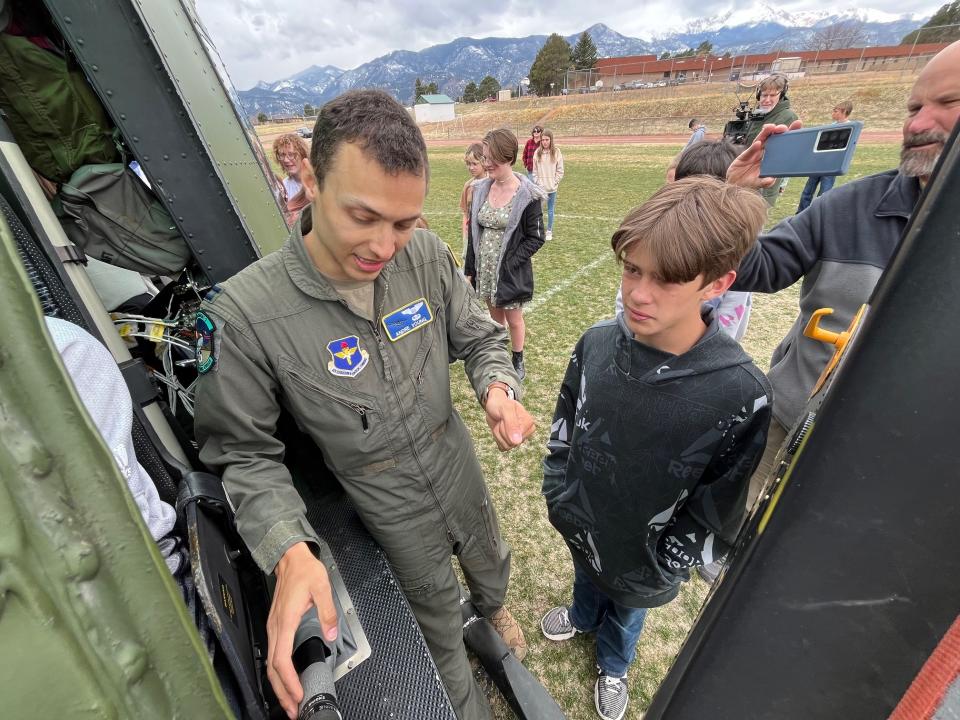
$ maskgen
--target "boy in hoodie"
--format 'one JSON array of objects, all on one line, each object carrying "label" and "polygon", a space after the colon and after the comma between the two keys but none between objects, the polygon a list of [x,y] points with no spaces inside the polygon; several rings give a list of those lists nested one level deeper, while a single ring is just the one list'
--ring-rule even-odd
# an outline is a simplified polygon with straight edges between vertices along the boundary
[{"label": "boy in hoodie", "polygon": [[724,293],[736,277],[735,270],[765,221],[766,205],[758,195],[707,177],[692,177],[664,186],[646,202],[629,213],[612,238],[613,251],[623,267],[624,312],[587,330],[575,347],[559,395],[544,464],[543,490],[551,522],[566,540],[574,561],[573,604],[551,609],[540,622],[546,638],[565,641],[580,632],[596,632],[598,676],[593,696],[600,718],[618,720],[624,716],[628,697],[625,680],[648,609],[672,601],[692,568],[724,556],[733,542],[742,522],[749,479],[762,454],[770,415],[771,389],[765,377],[733,339],[721,331],[712,310],[703,311],[702,305]]}]

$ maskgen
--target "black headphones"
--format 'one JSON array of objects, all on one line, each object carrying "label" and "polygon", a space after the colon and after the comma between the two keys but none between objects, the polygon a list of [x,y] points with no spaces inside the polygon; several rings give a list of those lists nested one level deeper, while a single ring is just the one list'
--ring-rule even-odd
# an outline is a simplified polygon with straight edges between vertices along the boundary
[{"label": "black headphones", "polygon": [[[787,93],[789,82],[789,78],[785,75],[781,73],[774,73],[763,80],[767,80],[778,77],[783,78],[784,86],[781,92],[780,97],[781,101],[787,99]],[[756,95],[756,100],[759,102],[761,94],[760,84],[758,84]]]}]

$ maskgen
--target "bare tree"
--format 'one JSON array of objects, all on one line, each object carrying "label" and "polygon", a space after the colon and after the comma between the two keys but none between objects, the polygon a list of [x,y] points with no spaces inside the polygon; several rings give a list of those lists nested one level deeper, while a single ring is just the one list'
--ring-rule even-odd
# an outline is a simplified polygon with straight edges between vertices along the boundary
[{"label": "bare tree", "polygon": [[812,35],[807,45],[807,49],[821,51],[834,49],[865,46],[869,37],[863,22],[856,20],[846,20],[828,26],[819,30]]}]

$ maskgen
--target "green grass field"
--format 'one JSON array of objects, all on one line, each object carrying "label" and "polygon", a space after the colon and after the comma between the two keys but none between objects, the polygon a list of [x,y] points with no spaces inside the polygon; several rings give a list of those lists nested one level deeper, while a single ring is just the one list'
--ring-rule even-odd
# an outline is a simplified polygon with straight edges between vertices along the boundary
[{"label": "green grass field", "polygon": [[[620,275],[609,246],[610,236],[628,210],[643,201],[662,184],[666,167],[678,146],[562,146],[567,171],[558,196],[553,240],[534,257],[536,296],[527,309],[526,394],[523,403],[537,420],[537,432],[524,446],[504,455],[498,452],[462,372],[454,368],[454,400],[471,430],[499,515],[503,534],[513,549],[513,571],[507,603],[525,631],[530,651],[524,664],[540,679],[572,720],[593,718],[594,649],[592,636],[579,636],[563,644],[543,639],[538,620],[551,606],[569,603],[572,578],[571,560],[562,541],[549,524],[539,491],[542,479],[541,462],[558,389],[572,347],[585,329],[600,319],[611,316]],[[707,594],[707,586],[695,577],[674,602],[650,612],[628,680],[631,698],[626,717],[639,719],[679,649]],[[462,255],[458,200],[466,175],[460,149],[435,149],[430,152],[432,181],[424,212],[434,230]],[[771,352],[795,318],[798,294],[796,286],[772,296],[755,295],[754,308],[744,345],[760,367],[766,370]],[[895,145],[861,145],[849,174],[839,180],[839,184],[896,166],[899,148]],[[804,180],[793,179],[771,215],[771,224],[794,212]],[[493,689],[489,689],[497,718],[510,718],[513,714]]]}]

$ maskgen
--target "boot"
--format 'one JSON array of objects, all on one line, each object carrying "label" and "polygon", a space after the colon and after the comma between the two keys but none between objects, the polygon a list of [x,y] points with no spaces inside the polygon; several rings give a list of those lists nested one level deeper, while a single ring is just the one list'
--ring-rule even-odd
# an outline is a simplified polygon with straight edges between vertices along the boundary
[{"label": "boot", "polygon": [[525,370],[523,358],[523,351],[513,351],[512,356],[512,364],[522,382],[525,378]]},{"label": "boot", "polygon": [[505,606],[501,606],[489,619],[494,628],[515,657],[521,662],[527,654],[527,646],[522,629]]}]

